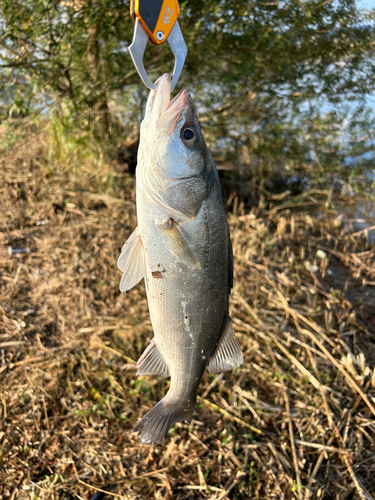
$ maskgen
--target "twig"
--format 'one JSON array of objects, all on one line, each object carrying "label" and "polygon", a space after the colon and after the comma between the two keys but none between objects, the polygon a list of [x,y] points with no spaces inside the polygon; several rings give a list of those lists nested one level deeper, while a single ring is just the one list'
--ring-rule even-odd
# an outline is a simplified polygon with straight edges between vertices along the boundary
[{"label": "twig", "polygon": [[23,264],[19,264],[16,271],[15,276],[13,279],[13,281],[9,287],[3,293],[0,297],[0,301],[4,299],[10,293],[17,283]]},{"label": "twig", "polygon": [[80,479],[79,476],[75,463],[72,461],[73,468],[76,476],[77,481],[81,484],[90,489],[92,489],[98,492],[101,492],[108,495],[119,498],[124,498],[124,496],[108,491],[96,487],[88,484]]},{"label": "twig", "polygon": [[353,482],[357,492],[361,500],[372,500],[375,498],[372,496],[370,496],[368,492],[366,492],[360,484],[358,479],[355,474],[353,469],[350,463],[348,456],[344,455],[342,458],[348,470]]},{"label": "twig", "polygon": [[263,431],[260,430],[244,421],[239,418],[232,415],[228,412],[217,405],[199,396],[197,396],[198,400],[202,401],[203,402],[207,405],[218,411],[224,415],[231,420],[241,424],[243,426],[248,428],[254,432],[258,434],[263,434]]},{"label": "twig", "polygon": [[77,477],[78,482],[86,487],[90,489],[92,489],[98,492],[104,493],[104,494],[119,498],[124,499],[124,495],[120,495],[106,490],[101,489],[87,483],[86,483]]},{"label": "twig", "polygon": [[245,473],[236,472],[236,476],[229,486],[225,485],[225,490],[221,493],[217,499],[218,500],[222,500],[226,498],[229,494],[231,490],[235,487],[240,480],[245,474]]},{"label": "twig", "polygon": [[340,454],[348,454],[351,452],[348,450],[343,450],[338,448],[325,445],[322,444],[309,442],[297,439],[296,438],[295,442],[300,445],[309,447],[324,451]]},{"label": "twig", "polygon": [[356,390],[368,407],[375,417],[375,409],[369,400],[366,395],[359,386],[342,365],[339,364],[336,360],[313,333],[306,329],[301,330],[314,341],[325,354],[331,362],[344,376],[351,387]]},{"label": "twig", "polygon": [[300,499],[302,500],[302,485],[297,456],[294,437],[292,420],[291,416],[289,399],[285,385],[281,377],[280,377],[283,387],[284,396],[286,407],[288,422],[289,433],[292,453],[294,466],[296,475],[298,495]]}]

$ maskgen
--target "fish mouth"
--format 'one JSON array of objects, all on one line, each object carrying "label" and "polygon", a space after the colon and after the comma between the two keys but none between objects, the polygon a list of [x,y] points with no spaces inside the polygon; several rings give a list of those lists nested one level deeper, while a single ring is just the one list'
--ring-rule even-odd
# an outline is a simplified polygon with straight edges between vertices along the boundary
[{"label": "fish mouth", "polygon": [[189,104],[190,96],[186,89],[181,90],[172,100],[170,99],[171,79],[170,74],[164,74],[157,82],[158,86],[153,105],[153,111],[157,116],[154,115],[156,119],[156,125],[163,135],[167,136],[173,134],[178,120],[182,113]]}]

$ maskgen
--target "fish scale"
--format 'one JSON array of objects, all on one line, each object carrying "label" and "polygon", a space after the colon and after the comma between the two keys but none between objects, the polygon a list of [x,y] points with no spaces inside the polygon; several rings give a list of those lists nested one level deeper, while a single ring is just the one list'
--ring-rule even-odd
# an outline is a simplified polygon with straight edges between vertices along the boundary
[{"label": "fish scale", "polygon": [[154,337],[137,364],[139,375],[151,374],[171,377],[170,388],[166,396],[149,411],[136,426],[141,442],[158,443],[165,437],[170,427],[177,421],[190,419],[195,408],[197,391],[206,367],[212,372],[219,373],[241,365],[244,360],[228,314],[230,288],[232,281],[232,253],[217,171],[204,140],[191,98],[185,89],[170,102],[170,76],[165,74],[160,80],[156,91],[151,91],[142,125],[138,158],[136,190],[138,227],[124,246],[117,265],[123,273],[120,285],[121,291],[127,291],[144,277]]}]

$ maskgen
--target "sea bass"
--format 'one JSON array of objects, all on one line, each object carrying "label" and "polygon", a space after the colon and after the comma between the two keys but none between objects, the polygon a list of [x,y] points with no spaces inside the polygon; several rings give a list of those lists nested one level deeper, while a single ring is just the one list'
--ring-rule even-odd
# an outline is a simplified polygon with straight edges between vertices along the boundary
[{"label": "sea bass", "polygon": [[170,389],[166,396],[143,417],[134,429],[144,443],[160,443],[175,422],[190,420],[195,407],[197,390],[206,367],[212,373],[220,373],[241,365],[243,357],[228,314],[229,295],[233,279],[233,254],[221,194],[217,170],[204,140],[192,100],[188,92],[183,89],[171,102],[170,97],[171,77],[166,73],[159,81],[157,90],[150,92],[141,128],[136,177],[136,193],[138,226],[125,244],[118,260],[118,267],[123,273],[119,288],[124,293],[144,278],[154,337],[137,363],[137,375],[156,375],[171,378]]}]

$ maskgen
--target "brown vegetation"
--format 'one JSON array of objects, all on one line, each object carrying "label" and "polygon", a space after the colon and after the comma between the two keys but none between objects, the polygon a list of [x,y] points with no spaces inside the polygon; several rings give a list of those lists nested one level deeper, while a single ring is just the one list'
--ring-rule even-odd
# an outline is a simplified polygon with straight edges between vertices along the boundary
[{"label": "brown vegetation", "polygon": [[[263,203],[247,211],[234,194],[234,210],[228,214],[235,257],[235,281],[230,311],[244,354],[244,365],[231,374],[205,376],[199,394],[199,406],[191,424],[177,424],[161,446],[141,445],[131,431],[137,421],[167,390],[168,382],[151,377],[135,378],[135,363],[153,335],[143,284],[123,295],[117,290],[120,276],[115,264],[122,245],[136,225],[134,179],[98,158],[75,167],[77,161],[71,156],[57,158],[46,133],[33,136],[2,156],[0,171],[1,215],[0,224],[0,498],[5,499],[86,499],[103,489],[110,496],[126,499],[293,499],[374,499],[375,481],[375,251],[361,234],[355,234],[338,220],[321,213],[319,217],[278,205],[271,209]],[[9,256],[7,246],[27,247],[29,253]],[[306,204],[315,198],[306,193]]]}]

